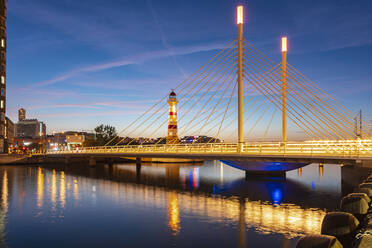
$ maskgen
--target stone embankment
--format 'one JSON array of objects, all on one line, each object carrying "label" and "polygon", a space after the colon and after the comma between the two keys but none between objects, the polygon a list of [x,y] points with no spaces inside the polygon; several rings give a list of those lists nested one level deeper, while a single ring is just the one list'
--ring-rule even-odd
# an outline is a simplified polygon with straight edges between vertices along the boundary
[{"label": "stone embankment", "polygon": [[26,161],[27,159],[27,155],[13,154],[0,154],[0,165],[5,165],[17,163],[21,163]]},{"label": "stone embankment", "polygon": [[298,242],[296,248],[342,248],[372,248],[372,204],[371,200],[372,196],[372,173],[364,182],[354,189],[354,192],[342,198],[340,205],[340,212],[331,212],[327,213],[322,222],[321,235],[308,235],[301,238]]}]

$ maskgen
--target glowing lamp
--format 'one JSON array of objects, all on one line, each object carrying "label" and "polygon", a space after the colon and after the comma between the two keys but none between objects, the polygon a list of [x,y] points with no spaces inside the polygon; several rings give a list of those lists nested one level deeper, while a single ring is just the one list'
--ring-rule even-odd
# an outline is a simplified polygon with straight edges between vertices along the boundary
[{"label": "glowing lamp", "polygon": [[282,37],[282,52],[287,52],[287,37]]},{"label": "glowing lamp", "polygon": [[237,24],[243,24],[244,20],[243,14],[244,16],[244,11],[243,6],[238,6],[237,9]]}]

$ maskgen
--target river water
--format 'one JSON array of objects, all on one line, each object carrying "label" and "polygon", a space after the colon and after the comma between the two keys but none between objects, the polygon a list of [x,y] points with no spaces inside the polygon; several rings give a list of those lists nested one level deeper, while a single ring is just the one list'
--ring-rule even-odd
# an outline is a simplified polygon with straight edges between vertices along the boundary
[{"label": "river water", "polygon": [[199,165],[185,164],[149,165],[143,164],[140,168],[133,164],[103,165],[92,168],[88,166],[32,166],[0,167],[0,246],[5,247],[191,247],[294,247],[298,238],[305,234],[319,234],[322,220],[327,211],[337,210],[342,194],[342,168],[338,165],[325,165],[311,164],[299,170],[288,172],[286,179],[245,179],[245,173],[216,161],[210,161]]}]

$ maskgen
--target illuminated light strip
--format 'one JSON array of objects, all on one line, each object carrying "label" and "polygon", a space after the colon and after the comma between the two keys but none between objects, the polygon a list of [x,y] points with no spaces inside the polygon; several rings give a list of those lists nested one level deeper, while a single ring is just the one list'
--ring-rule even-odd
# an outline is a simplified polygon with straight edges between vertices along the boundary
[{"label": "illuminated light strip", "polygon": [[282,52],[287,52],[287,37],[282,37]]},{"label": "illuminated light strip", "polygon": [[238,6],[237,9],[237,24],[243,24],[244,22],[244,10],[243,6]]}]

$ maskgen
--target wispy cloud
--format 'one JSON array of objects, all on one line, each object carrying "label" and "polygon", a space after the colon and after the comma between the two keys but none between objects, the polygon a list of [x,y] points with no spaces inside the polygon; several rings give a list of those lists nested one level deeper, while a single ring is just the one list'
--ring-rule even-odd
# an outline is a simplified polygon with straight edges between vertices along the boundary
[{"label": "wispy cloud", "polygon": [[59,113],[55,113],[39,114],[38,117],[43,118],[48,118],[67,117],[90,117],[107,116],[111,116],[130,115],[134,115],[138,114],[138,111],[132,110],[123,110],[121,111],[106,111],[86,112],[78,112],[70,113],[72,112]]},{"label": "wispy cloud", "polygon": [[63,74],[54,78],[36,83],[30,86],[33,87],[40,87],[54,84],[80,75],[85,73],[89,73],[102,71],[119,67],[143,63],[147,61],[159,59],[163,58],[168,57],[172,54],[172,56],[179,56],[202,52],[211,51],[220,49],[224,48],[228,44],[225,42],[216,42],[218,43],[213,43],[201,45],[181,47],[175,48],[171,54],[169,49],[155,51],[151,52],[147,52],[131,56],[121,59],[104,63],[97,64],[89,66],[79,68],[75,70],[70,71]]}]

